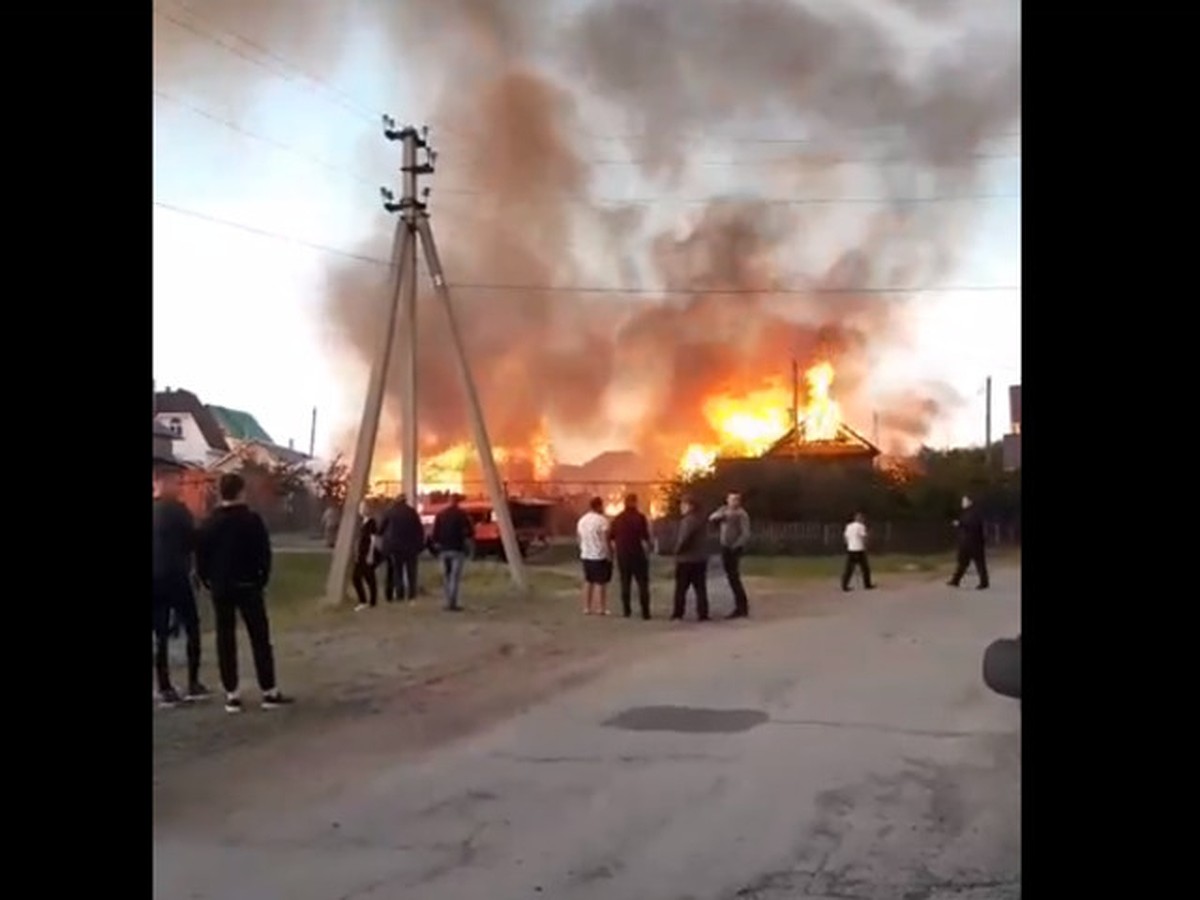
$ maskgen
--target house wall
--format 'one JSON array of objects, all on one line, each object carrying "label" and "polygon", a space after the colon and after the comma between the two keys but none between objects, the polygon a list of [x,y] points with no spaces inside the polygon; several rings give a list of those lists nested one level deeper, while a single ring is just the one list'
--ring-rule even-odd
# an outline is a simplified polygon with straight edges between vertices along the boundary
[{"label": "house wall", "polygon": [[181,482],[180,499],[189,509],[197,521],[203,520],[211,510],[216,501],[214,480],[208,473],[196,470],[187,470],[183,475]]},{"label": "house wall", "polygon": [[1019,433],[1003,435],[1002,444],[1003,467],[1007,471],[1016,471],[1021,469],[1021,437]]},{"label": "house wall", "polygon": [[870,470],[874,465],[874,456],[865,453],[854,455],[814,455],[795,458],[785,456],[750,458],[717,458],[716,467],[717,474],[727,477],[736,477],[740,473],[748,472],[761,473],[765,471],[801,478],[806,477],[819,477],[822,473],[835,471]]},{"label": "house wall", "polygon": [[172,443],[172,452],[176,459],[203,465],[224,454],[219,452],[213,453],[193,417],[190,413],[164,413],[155,415],[155,421],[168,430],[172,430],[172,420],[178,420],[180,437]]},{"label": "house wall", "polygon": [[173,442],[170,438],[153,435],[153,453],[155,457],[160,457],[171,458],[174,454]]}]

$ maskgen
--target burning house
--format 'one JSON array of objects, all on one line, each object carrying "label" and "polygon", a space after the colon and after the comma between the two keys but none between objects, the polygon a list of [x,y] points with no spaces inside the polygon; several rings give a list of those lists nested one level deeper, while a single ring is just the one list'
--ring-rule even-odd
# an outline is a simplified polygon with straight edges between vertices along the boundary
[{"label": "burning house", "polygon": [[[675,481],[748,466],[779,466],[796,475],[798,466],[840,470],[873,467],[881,450],[843,420],[840,406],[831,393],[836,369],[825,359],[803,371],[794,363],[790,386],[782,379],[768,380],[752,391],[714,391],[703,401],[704,426],[687,433],[689,437],[708,438],[706,442],[679,443],[663,442],[660,455],[649,457],[630,451],[607,450],[581,466],[558,463],[544,422],[525,447],[497,445],[493,452],[508,496],[513,502],[550,503],[557,508],[556,516],[570,525],[594,495],[601,497],[610,516],[620,511],[626,493],[635,493],[652,519],[663,513],[661,488]],[[488,506],[478,457],[472,443],[463,442],[420,458],[417,506],[436,505],[447,493],[461,493],[470,501]],[[371,474],[371,494],[391,496],[401,489],[402,458],[386,456],[376,461]]]},{"label": "burning house", "polygon": [[724,472],[750,465],[759,466],[769,465],[871,468],[881,452],[876,446],[843,421],[839,404],[830,395],[835,373],[831,363],[821,362],[805,371],[806,399],[803,407],[800,402],[801,391],[798,365],[793,366],[792,402],[786,411],[780,411],[778,405],[756,411],[744,404],[730,404],[725,407],[726,415],[712,422],[726,440],[716,447],[694,445],[688,448],[680,467],[682,472],[695,474],[714,469]]}]

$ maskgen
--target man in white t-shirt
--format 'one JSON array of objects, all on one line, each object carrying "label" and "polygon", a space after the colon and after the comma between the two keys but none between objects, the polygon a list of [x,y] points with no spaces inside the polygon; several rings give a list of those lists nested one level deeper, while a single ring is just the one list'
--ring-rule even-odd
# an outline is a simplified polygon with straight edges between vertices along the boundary
[{"label": "man in white t-shirt", "polygon": [[590,502],[588,511],[577,522],[577,532],[584,577],[584,613],[588,615],[597,614],[608,615],[606,588],[612,577],[612,566],[609,547],[609,522],[603,511],[603,500],[595,496]]},{"label": "man in white t-shirt", "polygon": [[847,554],[842,577],[842,591],[849,591],[851,580],[856,567],[861,571],[864,588],[870,590],[875,587],[872,582],[869,564],[866,551],[868,535],[864,516],[860,511],[846,527],[844,532]]}]

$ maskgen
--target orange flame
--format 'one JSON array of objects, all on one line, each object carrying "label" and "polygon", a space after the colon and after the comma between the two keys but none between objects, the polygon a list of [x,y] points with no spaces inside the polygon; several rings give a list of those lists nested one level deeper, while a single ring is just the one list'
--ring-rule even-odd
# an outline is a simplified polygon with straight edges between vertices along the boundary
[{"label": "orange flame", "polygon": [[[689,444],[680,458],[677,471],[684,478],[694,477],[712,472],[717,456],[758,457],[787,433],[792,424],[792,393],[777,379],[758,390],[739,394],[726,393],[710,397],[704,403],[703,412],[718,441],[712,444]],[[836,440],[841,423],[840,407],[830,394],[835,372],[831,363],[823,361],[806,370],[807,398],[804,407],[797,411],[799,421],[803,423],[805,441]]]},{"label": "orange flame", "polygon": [[805,376],[808,387],[808,398],[802,417],[805,427],[805,439],[810,441],[819,440],[825,441],[836,439],[841,425],[841,414],[839,404],[830,397],[830,390],[835,375],[833,366],[827,362],[822,362],[807,370]]},{"label": "orange flame", "polygon": [[690,444],[682,456],[678,467],[680,475],[685,479],[701,476],[712,472],[719,448],[700,444]]},{"label": "orange flame", "polygon": [[[462,493],[464,488],[463,472],[474,448],[469,444],[464,443],[454,445],[437,454],[421,458],[418,468],[418,497],[434,493]],[[370,475],[371,495],[386,492],[390,486],[403,482],[403,457],[396,456],[378,465]]]},{"label": "orange flame", "polygon": [[[611,518],[622,512],[625,507],[624,501],[626,494],[626,490],[611,490],[604,498],[604,514]],[[660,518],[663,514],[664,505],[660,497],[654,496],[649,499],[649,503],[640,507],[650,519]]]},{"label": "orange flame", "polygon": [[[419,462],[418,483],[418,497],[433,493],[464,493],[469,469],[476,473],[470,476],[474,479],[481,477],[477,471],[478,455],[473,443],[463,442],[451,446],[435,454],[423,455]],[[506,467],[523,468],[524,474],[515,476],[519,479],[528,479],[530,470],[537,481],[551,479],[557,463],[550,440],[548,425],[543,421],[526,448],[497,446],[492,448],[493,457],[503,476]],[[403,459],[398,454],[374,466],[370,476],[373,494],[394,490],[395,485],[403,481]]]}]

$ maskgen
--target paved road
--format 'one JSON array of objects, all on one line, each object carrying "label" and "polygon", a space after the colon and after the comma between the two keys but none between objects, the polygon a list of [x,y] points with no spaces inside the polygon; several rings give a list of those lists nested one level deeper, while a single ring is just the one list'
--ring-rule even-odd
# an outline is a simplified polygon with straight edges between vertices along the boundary
[{"label": "paved road", "polygon": [[814,617],[758,624],[688,625],[677,650],[614,673],[419,762],[364,773],[357,788],[325,806],[272,816],[270,811],[226,823],[223,834],[156,836],[155,881],[159,900],[445,900],[514,900],[538,897],[571,900],[781,900],[792,897],[836,900],[996,900],[1019,897],[1019,708],[980,683],[980,655],[990,639],[1019,631],[1019,572],[999,571],[990,593],[926,586],[853,594]]}]

